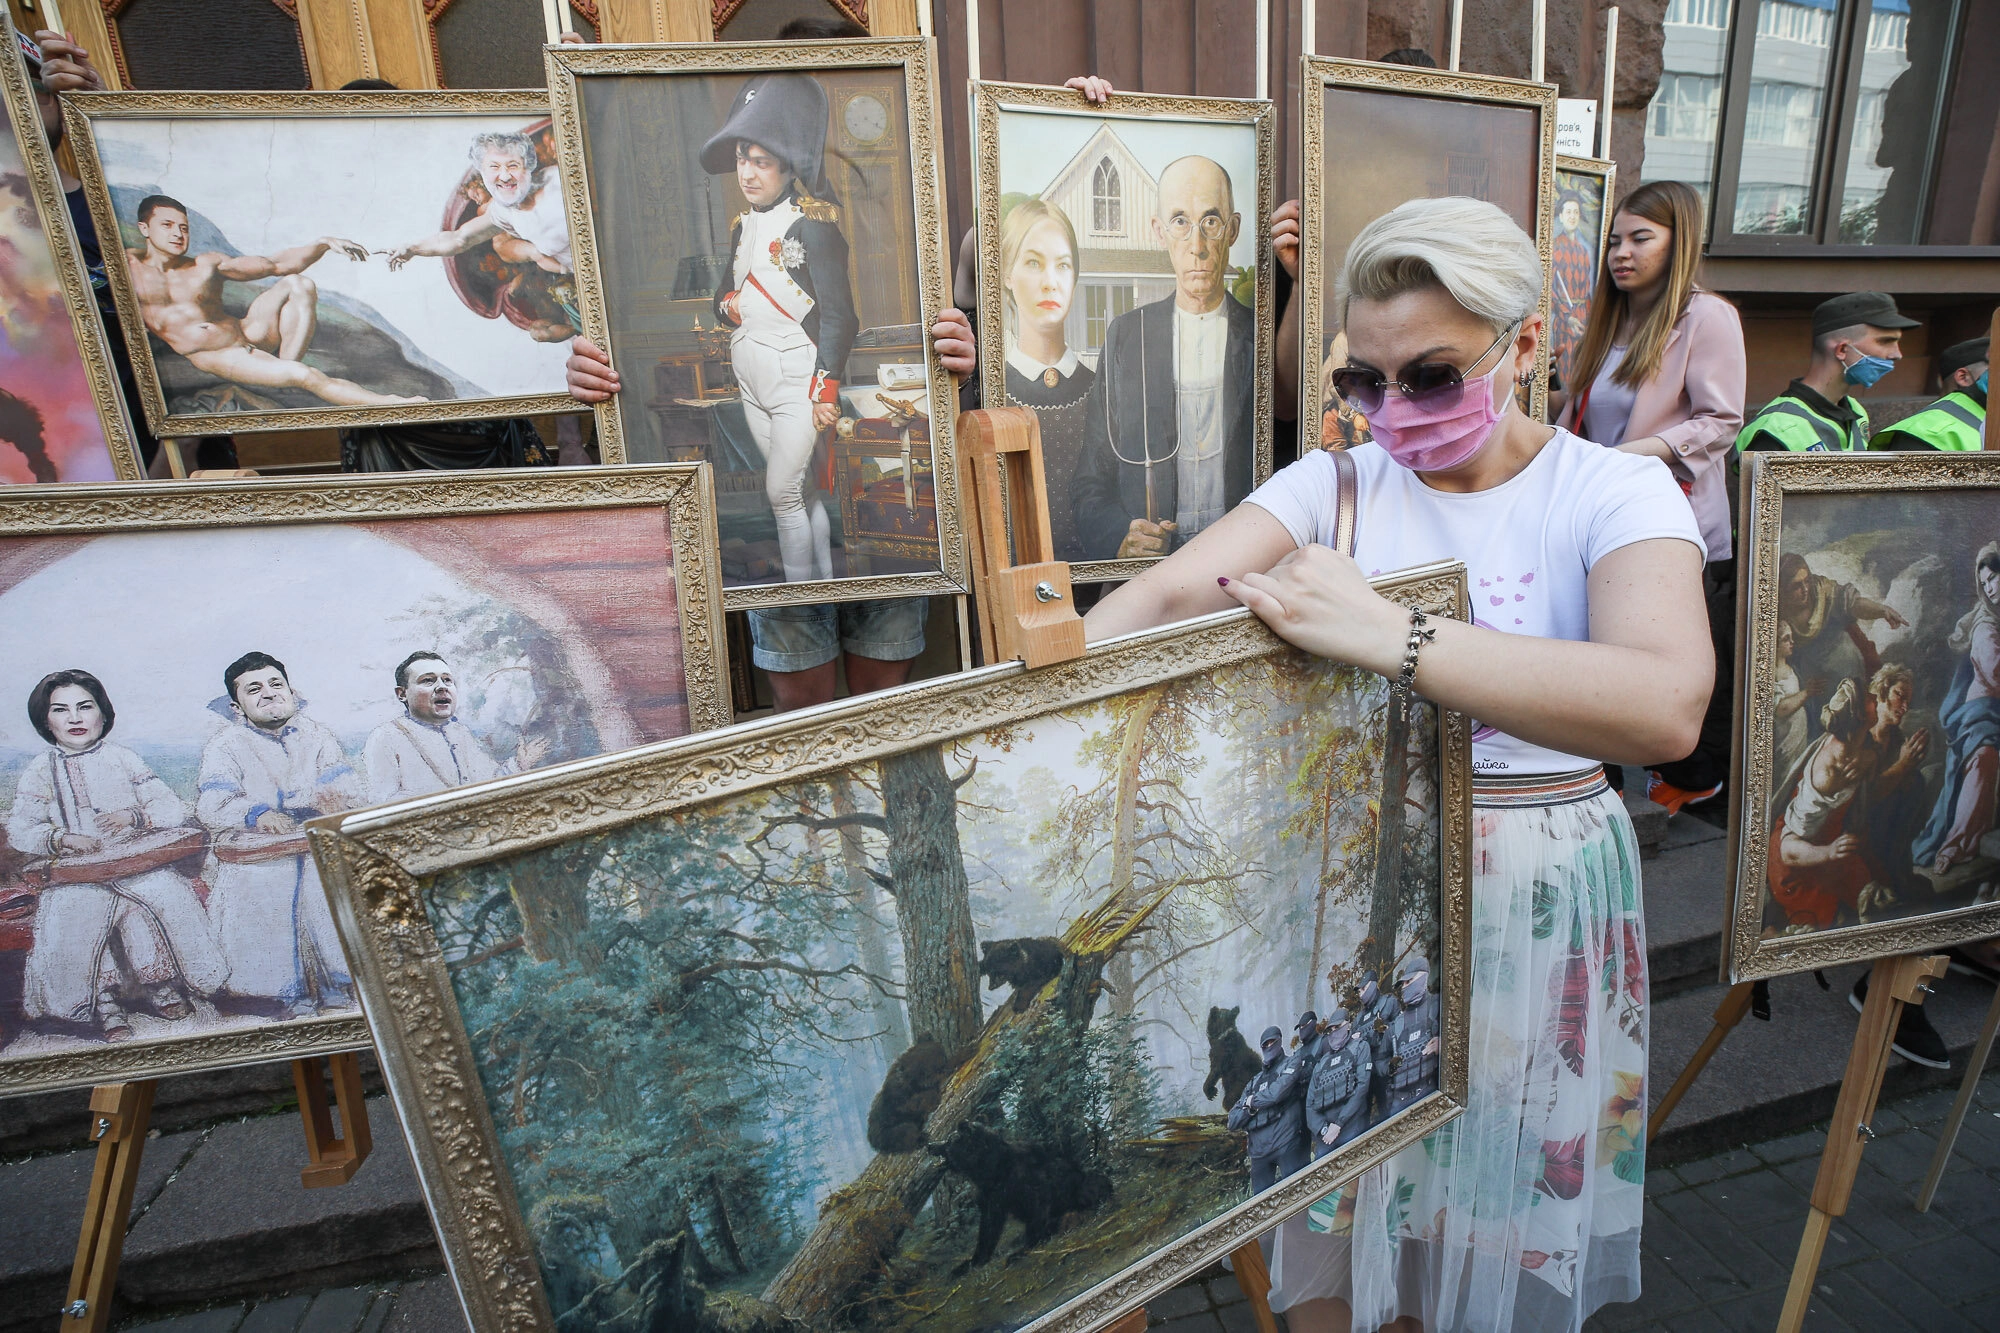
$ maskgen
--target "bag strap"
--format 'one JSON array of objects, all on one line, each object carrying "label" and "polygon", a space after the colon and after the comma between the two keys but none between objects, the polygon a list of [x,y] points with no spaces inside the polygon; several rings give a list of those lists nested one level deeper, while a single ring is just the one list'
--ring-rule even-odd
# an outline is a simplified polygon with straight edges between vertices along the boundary
[{"label": "bag strap", "polygon": [[1337,486],[1334,548],[1343,554],[1352,556],[1354,549],[1355,522],[1358,488],[1356,468],[1352,458],[1345,449],[1336,448],[1331,450],[1336,468]]}]

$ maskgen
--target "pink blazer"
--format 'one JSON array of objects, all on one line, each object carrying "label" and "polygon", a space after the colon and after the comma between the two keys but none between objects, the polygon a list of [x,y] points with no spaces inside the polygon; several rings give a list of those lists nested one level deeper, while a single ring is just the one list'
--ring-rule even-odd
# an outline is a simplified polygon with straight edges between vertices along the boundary
[{"label": "pink blazer", "polygon": [[[1670,335],[1657,372],[1638,388],[1625,436],[1628,441],[1657,435],[1674,453],[1668,467],[1686,489],[1711,562],[1728,558],[1734,553],[1730,529],[1727,463],[1742,424],[1746,376],[1746,355],[1740,319],[1732,304],[1708,292],[1697,290]],[[1574,391],[1557,424],[1573,431],[1578,394]]]}]

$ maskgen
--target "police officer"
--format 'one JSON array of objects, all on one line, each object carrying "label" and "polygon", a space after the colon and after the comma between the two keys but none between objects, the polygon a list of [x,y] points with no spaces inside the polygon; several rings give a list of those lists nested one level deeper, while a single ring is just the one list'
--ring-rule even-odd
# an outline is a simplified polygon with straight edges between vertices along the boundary
[{"label": "police officer", "polygon": [[1368,1042],[1355,1039],[1347,1010],[1342,1007],[1333,1009],[1326,1020],[1326,1030],[1319,1038],[1319,1054],[1307,1086],[1305,1113],[1314,1158],[1327,1155],[1369,1127],[1368,1104],[1375,1071]]},{"label": "police officer", "polygon": [[1386,1093],[1382,1077],[1390,1054],[1388,1028],[1396,1011],[1394,998],[1380,992],[1378,971],[1364,970],[1360,986],[1351,989],[1347,1005],[1356,1036],[1370,1048],[1370,1060],[1376,1072],[1370,1097],[1370,1127],[1377,1123],[1386,1115]]},{"label": "police officer", "polygon": [[1867,390],[1888,373],[1899,359],[1902,331],[1919,325],[1901,314],[1890,295],[1877,292],[1855,292],[1831,298],[1813,311],[1813,355],[1806,375],[1792,381],[1784,393],[1769,402],[1740,430],[1735,447],[1740,451],[1855,451],[1868,448],[1869,419],[1865,408],[1849,394],[1850,389]]},{"label": "police officer", "polygon": [[1989,339],[1984,337],[1947,346],[1936,358],[1945,394],[1928,407],[1884,429],[1871,440],[1871,449],[1900,451],[1923,450],[1973,452],[1982,450],[1987,395]]},{"label": "police officer", "polygon": [[1428,987],[1429,966],[1426,957],[1417,954],[1406,961],[1398,981],[1399,1010],[1388,1026],[1389,1056],[1385,1067],[1387,1094],[1386,1114],[1392,1115],[1405,1109],[1438,1087],[1441,1048],[1440,1021],[1441,1013],[1438,998]]},{"label": "police officer", "polygon": [[1277,1026],[1266,1027],[1260,1041],[1263,1067],[1251,1080],[1226,1120],[1229,1129],[1247,1132],[1252,1191],[1258,1194],[1308,1164],[1309,1157],[1304,1109],[1304,1089],[1299,1082],[1299,1055],[1286,1056],[1284,1035]]},{"label": "police officer", "polygon": [[1310,1083],[1314,1068],[1323,1050],[1320,1022],[1315,1011],[1305,1010],[1294,1028],[1293,1045],[1300,1062],[1299,1079],[1302,1090]]},{"label": "police officer", "polygon": [[786,582],[832,579],[828,516],[809,475],[816,442],[840,417],[839,388],[859,325],[848,276],[848,245],[839,226],[839,209],[827,197],[822,167],[829,112],[827,93],[815,79],[805,74],[773,73],[753,76],[737,93],[722,126],[704,145],[699,161],[710,174],[733,173],[751,209],[733,220],[731,239],[733,261],[715,293],[714,310],[732,329],[731,358],[749,431],[766,462],[766,496],[774,516]]}]

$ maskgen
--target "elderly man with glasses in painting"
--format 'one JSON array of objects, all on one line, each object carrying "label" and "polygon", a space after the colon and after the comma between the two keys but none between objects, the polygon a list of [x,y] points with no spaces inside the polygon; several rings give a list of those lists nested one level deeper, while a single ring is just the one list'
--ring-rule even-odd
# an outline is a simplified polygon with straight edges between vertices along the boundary
[{"label": "elderly man with glasses in painting", "polygon": [[1162,555],[1187,541],[1246,497],[1250,490],[1254,436],[1255,318],[1226,288],[1230,251],[1242,227],[1229,175],[1213,160],[1189,155],[1170,163],[1160,175],[1154,235],[1167,250],[1177,280],[1174,296],[1127,312],[1111,322],[1085,417],[1085,441],[1072,492],[1077,534],[1089,559],[1134,558]]}]

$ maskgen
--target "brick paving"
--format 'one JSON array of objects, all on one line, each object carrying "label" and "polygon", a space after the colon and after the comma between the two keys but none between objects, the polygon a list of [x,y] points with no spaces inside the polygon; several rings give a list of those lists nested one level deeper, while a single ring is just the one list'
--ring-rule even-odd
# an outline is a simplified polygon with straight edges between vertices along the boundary
[{"label": "brick paving", "polygon": [[[1954,1090],[1934,1089],[1878,1108],[1849,1211],[1832,1227],[1806,1328],[1811,1333],[2000,1330],[2000,1067],[1985,1074],[1931,1212],[1915,1212],[1912,1200],[1927,1167]],[[1687,1329],[1768,1330],[1776,1325],[1826,1130],[1822,1125],[1770,1141],[1745,1145],[1648,1174],[1643,1258],[1643,1299],[1604,1310],[1587,1325],[1587,1333],[1679,1333]],[[120,1324],[123,1333],[454,1333],[463,1327],[448,1281],[443,1275],[421,1274],[398,1280],[269,1298]],[[1177,1333],[1251,1333],[1256,1323],[1234,1279],[1216,1267],[1149,1305],[1150,1327]]]}]

